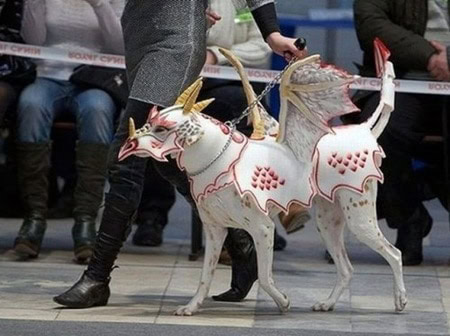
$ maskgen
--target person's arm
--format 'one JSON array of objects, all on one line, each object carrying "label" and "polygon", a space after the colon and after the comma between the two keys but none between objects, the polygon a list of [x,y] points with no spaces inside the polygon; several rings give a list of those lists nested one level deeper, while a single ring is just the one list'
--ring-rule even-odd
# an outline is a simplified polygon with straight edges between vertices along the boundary
[{"label": "person's arm", "polygon": [[47,34],[46,19],[46,6],[44,2],[40,0],[25,0],[24,5],[21,33],[22,37],[27,44],[42,45],[45,43]]},{"label": "person's arm", "polygon": [[280,29],[278,23],[275,5],[273,0],[233,0],[235,7],[239,9],[248,6],[252,12],[253,16],[258,27],[262,34],[264,39],[269,45],[274,52],[289,59],[293,56],[300,58],[307,56],[307,50],[299,50],[295,47],[294,43],[297,39],[287,38],[280,34]]},{"label": "person's arm", "polygon": [[355,0],[354,6],[355,25],[357,36],[363,51],[369,55],[373,55],[373,42],[376,37],[380,38],[391,52],[391,60],[395,65],[406,69],[427,70],[428,61],[432,55],[436,53],[436,49],[425,39],[421,36],[394,23],[389,16],[391,3],[391,0]]},{"label": "person's arm", "polygon": [[123,55],[124,53],[124,48],[123,35],[120,21],[120,17],[123,10],[124,0],[113,0],[111,3],[106,0],[84,0],[92,6],[97,17],[102,35],[105,45],[106,52]]}]

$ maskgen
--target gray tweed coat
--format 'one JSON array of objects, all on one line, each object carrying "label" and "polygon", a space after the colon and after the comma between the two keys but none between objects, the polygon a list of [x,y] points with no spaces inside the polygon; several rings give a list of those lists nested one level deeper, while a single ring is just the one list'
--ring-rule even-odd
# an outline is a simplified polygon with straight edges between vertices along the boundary
[{"label": "gray tweed coat", "polygon": [[[122,18],[122,24],[124,33],[126,62],[130,89],[130,98],[164,107],[172,105],[184,88],[194,81],[199,74],[204,64],[206,51],[206,35],[207,27],[205,14],[208,4],[208,0],[128,0]],[[240,7],[248,5],[251,9],[255,9],[274,0],[232,0]]]}]

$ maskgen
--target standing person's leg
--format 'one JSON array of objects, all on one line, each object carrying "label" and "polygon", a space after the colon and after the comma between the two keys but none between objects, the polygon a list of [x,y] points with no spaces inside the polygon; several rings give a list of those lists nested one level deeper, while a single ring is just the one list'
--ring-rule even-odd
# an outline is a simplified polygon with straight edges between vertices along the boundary
[{"label": "standing person's leg", "polygon": [[50,152],[51,148],[50,139],[52,125],[56,114],[64,109],[66,94],[66,88],[60,82],[42,78],[38,78],[35,82],[24,89],[19,98],[17,114],[17,140],[16,147],[18,171],[18,183],[24,207],[24,220],[14,244],[15,251],[23,256],[33,258],[38,256],[47,225],[46,220],[48,193],[48,175],[50,164]]},{"label": "standing person's leg", "polygon": [[163,231],[168,221],[168,213],[174,204],[176,199],[174,187],[158,173],[154,166],[154,160],[149,160],[146,171],[146,176],[141,201],[138,210],[136,219],[137,229],[133,237],[133,244],[140,246],[149,246],[153,247],[161,245],[163,240]]},{"label": "standing person's leg", "polygon": [[77,180],[74,193],[74,207],[73,214],[75,221],[72,231],[75,259],[81,263],[86,262],[92,255],[96,234],[95,222],[100,205],[103,199],[104,187],[106,179],[107,159],[109,148],[114,132],[114,124],[117,108],[113,100],[106,92],[96,89],[90,89],[75,94],[71,108],[76,117],[78,136],[76,147],[76,162]]},{"label": "standing person's leg", "polygon": [[[71,307],[84,308],[107,303],[110,293],[109,289],[110,273],[123,241],[126,237],[131,215],[136,210],[142,190],[146,161],[137,157],[129,157],[121,163],[117,162],[117,153],[127,134],[128,117],[133,117],[139,127],[144,123],[150,107],[147,103],[147,112],[142,111],[146,105],[138,102],[145,101],[164,106],[172,104],[179,93],[198,76],[205,60],[206,48],[206,24],[205,11],[207,7],[207,1],[181,1],[169,7],[165,0],[141,2],[141,1],[128,0],[122,19],[126,48],[127,68],[131,86],[131,96],[120,129],[113,142],[111,164],[109,172],[111,189],[105,199],[105,210],[92,257],[87,270],[80,280],[66,292],[54,298],[57,303]],[[173,16],[179,19],[176,23],[169,19]],[[144,37],[150,39],[145,44]]]},{"label": "standing person's leg", "polygon": [[84,308],[106,304],[110,294],[109,286],[110,276],[116,258],[127,236],[132,216],[136,210],[140,200],[147,159],[131,156],[123,161],[118,162],[118,155],[120,148],[128,137],[128,120],[131,116],[139,126],[143,125],[147,119],[148,113],[152,105],[130,99],[124,113],[121,118],[120,124],[110,148],[108,160],[108,173],[110,188],[109,192],[105,195],[105,208],[92,255],[87,269],[81,278],[74,286],[64,293],[54,298],[57,303],[74,308]]}]

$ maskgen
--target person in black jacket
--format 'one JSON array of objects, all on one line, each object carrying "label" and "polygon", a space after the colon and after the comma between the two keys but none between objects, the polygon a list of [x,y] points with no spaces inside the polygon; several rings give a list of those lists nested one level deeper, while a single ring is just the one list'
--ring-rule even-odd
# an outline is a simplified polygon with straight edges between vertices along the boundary
[{"label": "person in black jacket", "polygon": [[[373,40],[378,36],[391,52],[391,60],[395,67],[398,78],[448,81],[450,78],[449,63],[450,30],[448,1],[435,0],[355,0],[354,11],[356,30],[360,45],[364,53],[363,65],[360,73],[365,76],[375,76],[375,65],[373,49]],[[379,206],[390,227],[398,229],[396,245],[402,252],[403,265],[416,265],[422,263],[422,239],[431,231],[432,219],[422,202],[422,197],[412,165],[412,159],[417,153],[417,147],[422,141],[425,135],[441,127],[441,116],[442,102],[441,97],[421,94],[396,93],[396,107],[384,132],[380,137],[379,142],[387,155],[382,167],[385,178],[384,184],[380,185]],[[367,119],[377,106],[379,99],[379,94],[360,93],[355,96],[362,109],[357,121]]]}]

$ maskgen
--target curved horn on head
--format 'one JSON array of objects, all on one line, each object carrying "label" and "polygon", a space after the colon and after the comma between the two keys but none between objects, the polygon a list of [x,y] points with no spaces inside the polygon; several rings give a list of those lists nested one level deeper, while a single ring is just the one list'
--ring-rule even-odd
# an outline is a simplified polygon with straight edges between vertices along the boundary
[{"label": "curved horn on head", "polygon": [[203,84],[201,80],[201,78],[199,82],[197,85],[194,90],[188,98],[186,102],[183,107],[183,114],[188,114],[192,111],[197,99]]},{"label": "curved horn on head", "polygon": [[129,118],[129,137],[131,138],[136,136],[136,132],[135,125],[133,118]]},{"label": "curved horn on head", "polygon": [[[232,65],[238,73],[241,79],[242,84],[247,100],[248,105],[250,105],[257,99],[253,88],[250,83],[246,72],[242,64],[236,56],[232,52],[228,50],[223,48],[219,48],[219,50],[227,59]],[[253,128],[255,129],[261,124],[261,120],[259,108],[256,104],[251,110],[251,112],[248,118],[253,124]]]},{"label": "curved horn on head", "polygon": [[202,78],[200,77],[183,92],[177,99],[175,103],[175,105],[180,105],[184,106],[186,102],[197,87],[202,81]]},{"label": "curved horn on head", "polygon": [[201,112],[203,110],[216,99],[212,98],[210,99],[204,100],[197,103],[193,106],[192,111],[199,112]]}]

